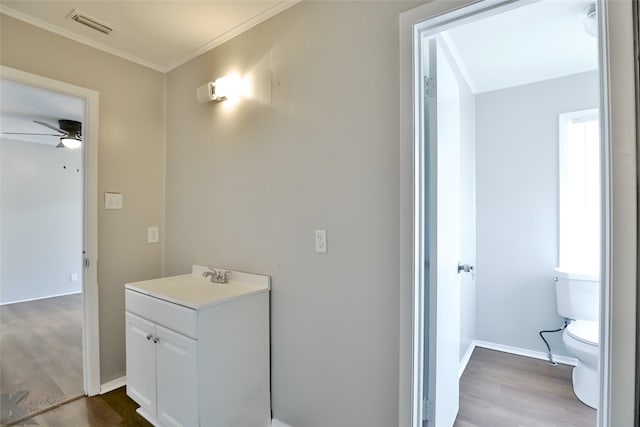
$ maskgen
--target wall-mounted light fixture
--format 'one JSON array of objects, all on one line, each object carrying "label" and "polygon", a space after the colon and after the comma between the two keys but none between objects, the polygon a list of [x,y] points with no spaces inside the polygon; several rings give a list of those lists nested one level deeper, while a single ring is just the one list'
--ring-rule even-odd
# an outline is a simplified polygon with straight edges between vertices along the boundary
[{"label": "wall-mounted light fixture", "polygon": [[241,93],[241,79],[236,75],[230,75],[216,79],[215,82],[209,82],[197,88],[196,89],[196,98],[199,103],[205,103],[213,101],[218,102],[230,99],[237,98]]}]

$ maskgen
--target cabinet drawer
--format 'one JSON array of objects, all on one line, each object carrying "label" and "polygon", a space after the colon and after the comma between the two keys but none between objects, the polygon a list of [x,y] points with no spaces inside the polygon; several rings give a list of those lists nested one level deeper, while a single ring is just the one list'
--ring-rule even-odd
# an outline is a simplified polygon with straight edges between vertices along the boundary
[{"label": "cabinet drawer", "polygon": [[167,328],[188,336],[195,339],[197,338],[197,315],[195,310],[127,289],[125,292],[125,307],[127,311],[166,327]]}]

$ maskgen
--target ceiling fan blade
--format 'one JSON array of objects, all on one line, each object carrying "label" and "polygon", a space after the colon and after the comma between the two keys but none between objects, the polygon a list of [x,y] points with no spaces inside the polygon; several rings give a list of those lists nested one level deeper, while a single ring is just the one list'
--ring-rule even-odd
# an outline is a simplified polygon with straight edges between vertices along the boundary
[{"label": "ceiling fan blade", "polygon": [[53,126],[47,123],[36,120],[32,121],[40,125],[56,131],[62,133],[63,135],[67,135],[70,133],[66,131]]},{"label": "ceiling fan blade", "polygon": [[33,133],[13,132],[2,132],[2,134],[9,135],[24,135],[43,136],[53,136],[58,137],[65,136],[62,134],[53,134]]},{"label": "ceiling fan blade", "polygon": [[59,142],[56,146],[56,148],[65,148],[64,144],[61,142]]}]

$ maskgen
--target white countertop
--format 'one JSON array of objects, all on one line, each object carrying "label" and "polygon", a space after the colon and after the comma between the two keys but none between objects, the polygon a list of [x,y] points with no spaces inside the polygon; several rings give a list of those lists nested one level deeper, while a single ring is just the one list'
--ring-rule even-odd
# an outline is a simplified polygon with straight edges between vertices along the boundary
[{"label": "white countertop", "polygon": [[232,271],[229,275],[229,282],[224,284],[214,283],[202,277],[202,272],[207,270],[207,267],[194,265],[191,274],[182,275],[130,283],[126,284],[125,288],[167,301],[194,309],[198,309],[259,293],[270,291],[270,277],[261,275]]}]

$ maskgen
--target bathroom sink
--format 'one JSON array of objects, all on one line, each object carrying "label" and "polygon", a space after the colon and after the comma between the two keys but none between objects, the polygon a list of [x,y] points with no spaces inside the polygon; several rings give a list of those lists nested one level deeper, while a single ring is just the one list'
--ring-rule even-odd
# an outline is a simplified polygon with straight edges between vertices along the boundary
[{"label": "bathroom sink", "polygon": [[211,268],[193,264],[191,274],[187,274],[131,283],[126,284],[124,288],[129,289],[174,303],[195,309],[225,302],[238,298],[270,290],[270,277],[234,271],[230,271],[228,283],[213,283],[201,275]]}]

